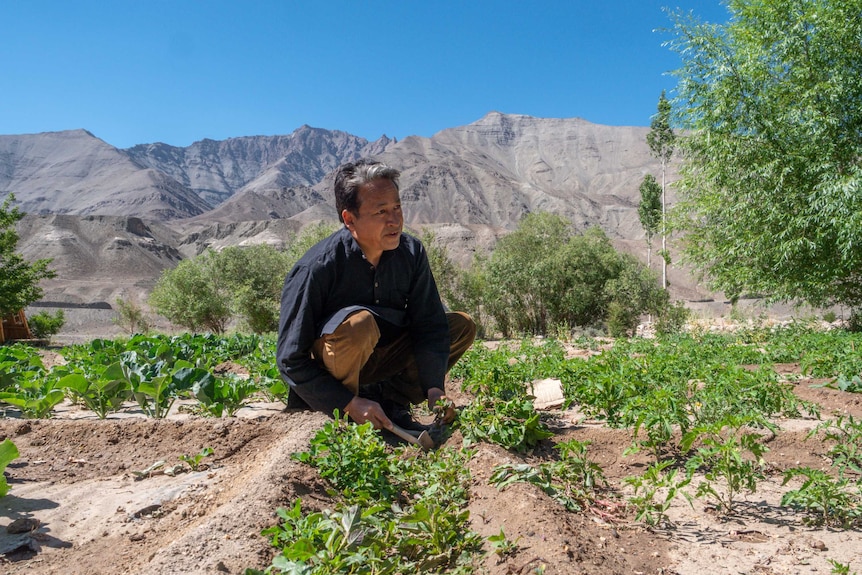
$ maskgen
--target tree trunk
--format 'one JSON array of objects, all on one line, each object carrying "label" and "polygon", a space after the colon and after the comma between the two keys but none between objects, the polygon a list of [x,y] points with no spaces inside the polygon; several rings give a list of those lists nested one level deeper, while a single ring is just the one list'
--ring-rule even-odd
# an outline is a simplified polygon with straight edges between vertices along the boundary
[{"label": "tree trunk", "polygon": [[667,288],[667,252],[666,237],[667,235],[666,228],[666,162],[663,158],[661,164],[662,179],[661,186],[662,192],[661,196],[662,212],[661,225],[662,247],[662,288],[666,290]]}]

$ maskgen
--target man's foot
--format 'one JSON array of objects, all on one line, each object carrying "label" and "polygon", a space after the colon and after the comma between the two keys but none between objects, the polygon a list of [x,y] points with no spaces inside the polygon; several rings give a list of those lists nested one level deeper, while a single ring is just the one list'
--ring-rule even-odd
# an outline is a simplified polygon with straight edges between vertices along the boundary
[{"label": "man's foot", "polygon": [[286,403],[286,407],[290,409],[302,409],[306,410],[310,409],[306,402],[291,388],[288,388],[288,395]]},{"label": "man's foot", "polygon": [[394,424],[406,430],[419,432],[429,430],[432,426],[422,424],[414,419],[409,407],[396,403],[390,400],[382,400],[381,405],[385,413]]}]

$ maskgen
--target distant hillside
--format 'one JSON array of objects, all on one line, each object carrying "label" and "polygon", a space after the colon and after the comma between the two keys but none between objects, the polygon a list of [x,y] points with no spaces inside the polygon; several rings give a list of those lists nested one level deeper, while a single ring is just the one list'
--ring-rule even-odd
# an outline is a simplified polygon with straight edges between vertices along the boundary
[{"label": "distant hillside", "polygon": [[[332,171],[342,162],[373,155],[402,170],[401,191],[408,226],[417,230],[430,225],[458,262],[467,263],[475,252],[486,252],[528,212],[548,211],[568,217],[578,229],[600,225],[619,247],[645,259],[645,244],[637,213],[640,183],[646,173],[659,174],[659,163],[651,156],[645,139],[649,128],[600,126],[580,119],[546,119],[492,112],[474,123],[441,131],[430,138],[412,136],[396,142],[384,136],[374,143],[342,132],[303,126],[288,136],[252,136],[219,141],[203,140],[185,148],[156,143],[118,150],[84,130],[27,135],[0,136],[0,198],[12,191],[21,210],[29,214],[20,227],[22,251],[29,257],[52,257],[61,276],[49,283],[48,299],[74,302],[110,296],[133,288],[144,293],[163,270],[210,247],[256,243],[284,244],[308,222],[336,219],[332,190]],[[681,294],[698,297],[698,286],[678,269],[670,279]]]}]

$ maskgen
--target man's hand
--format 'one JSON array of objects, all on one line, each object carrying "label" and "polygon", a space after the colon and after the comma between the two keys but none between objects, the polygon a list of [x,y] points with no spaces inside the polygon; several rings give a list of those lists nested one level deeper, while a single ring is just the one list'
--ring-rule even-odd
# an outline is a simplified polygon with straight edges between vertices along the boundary
[{"label": "man's hand", "polygon": [[345,407],[345,412],[351,419],[357,423],[362,424],[370,421],[374,428],[391,430],[393,425],[391,421],[385,413],[379,403],[356,395]]},{"label": "man's hand", "polygon": [[435,412],[443,423],[448,424],[452,423],[456,417],[456,413],[453,402],[447,399],[443,390],[439,388],[431,388],[428,392],[428,404],[430,409]]}]

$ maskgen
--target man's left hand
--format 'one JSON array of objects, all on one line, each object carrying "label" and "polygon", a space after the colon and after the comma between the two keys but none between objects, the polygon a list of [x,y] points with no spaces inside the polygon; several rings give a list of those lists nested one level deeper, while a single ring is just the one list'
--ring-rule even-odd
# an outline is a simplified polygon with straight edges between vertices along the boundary
[{"label": "man's left hand", "polygon": [[[443,390],[439,388],[431,388],[428,392],[428,404],[430,409],[439,415],[441,421],[446,424],[450,424],[455,420],[456,414],[453,402],[447,399]],[[442,414],[438,412],[438,409],[442,410]]]}]

